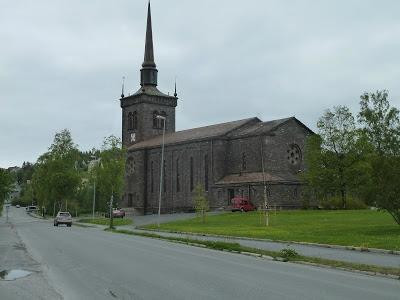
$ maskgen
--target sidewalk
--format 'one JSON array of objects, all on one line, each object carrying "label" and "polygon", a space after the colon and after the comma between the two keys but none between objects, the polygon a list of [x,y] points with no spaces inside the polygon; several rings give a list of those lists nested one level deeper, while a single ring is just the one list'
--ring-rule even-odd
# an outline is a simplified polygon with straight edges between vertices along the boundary
[{"label": "sidewalk", "polygon": [[20,239],[13,225],[5,222],[5,217],[0,217],[0,272],[14,270],[25,270],[32,273],[26,277],[24,277],[10,281],[5,281],[0,279],[0,299],[61,299],[61,296],[48,284],[48,280],[43,273],[42,266],[35,261],[29,254]]}]

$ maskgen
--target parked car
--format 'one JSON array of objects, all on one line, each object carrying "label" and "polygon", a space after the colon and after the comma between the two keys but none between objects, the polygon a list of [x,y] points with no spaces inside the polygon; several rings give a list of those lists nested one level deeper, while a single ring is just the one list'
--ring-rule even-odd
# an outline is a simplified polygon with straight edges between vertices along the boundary
[{"label": "parked car", "polygon": [[37,206],[30,205],[32,206],[27,206],[26,209],[27,212],[37,211]]},{"label": "parked car", "polygon": [[72,223],[72,217],[70,213],[68,212],[61,212],[61,211],[57,213],[57,215],[54,220],[54,226],[58,226],[60,224],[64,224],[68,226],[69,227],[71,227]]},{"label": "parked car", "polygon": [[256,210],[256,207],[249,201],[247,197],[236,197],[231,200],[232,204],[232,209],[231,207],[232,212],[237,211],[247,212],[248,211],[252,211]]},{"label": "parked car", "polygon": [[[117,209],[113,209],[113,218],[124,218],[125,216],[125,211],[120,208],[115,208]],[[108,211],[105,215],[106,218],[109,218],[110,217],[110,213]]]},{"label": "parked car", "polygon": [[17,203],[16,208],[20,208],[20,205],[18,204]]}]

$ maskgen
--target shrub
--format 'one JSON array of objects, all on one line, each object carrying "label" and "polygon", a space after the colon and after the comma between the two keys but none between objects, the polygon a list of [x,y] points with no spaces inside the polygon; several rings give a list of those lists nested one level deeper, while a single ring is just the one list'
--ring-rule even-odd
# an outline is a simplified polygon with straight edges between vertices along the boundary
[{"label": "shrub", "polygon": [[298,257],[300,255],[293,249],[289,248],[285,248],[281,250],[279,254],[281,255],[279,256],[287,260]]},{"label": "shrub", "polygon": [[[320,202],[321,207],[324,209],[342,209],[342,202],[341,197],[337,196],[329,196]],[[348,196],[346,199],[346,209],[354,210],[355,209],[366,209],[367,205],[361,200],[359,198],[355,197]]]}]

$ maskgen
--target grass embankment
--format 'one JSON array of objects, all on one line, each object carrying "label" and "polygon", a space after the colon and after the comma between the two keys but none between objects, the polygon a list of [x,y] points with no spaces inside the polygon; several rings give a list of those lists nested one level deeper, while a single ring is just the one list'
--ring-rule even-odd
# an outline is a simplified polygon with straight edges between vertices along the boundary
[{"label": "grass embankment", "polygon": [[[89,218],[84,218],[86,219],[81,219],[77,221],[81,223],[86,223],[100,225],[109,225],[110,219],[108,218],[97,218],[93,219]],[[132,224],[132,220],[127,218],[114,218],[113,221],[113,225],[116,226],[130,225]]]},{"label": "grass embankment", "polygon": [[[240,213],[229,213],[218,215],[208,216],[205,225],[198,218],[161,224],[159,229],[170,231],[212,234],[241,237],[304,242],[349,246],[367,248],[376,248],[392,250],[400,250],[400,226],[396,224],[391,216],[387,212],[366,210],[321,211],[311,210],[300,210],[296,211],[279,211],[270,213],[270,227],[260,226],[260,214],[256,212]],[[157,225],[148,225],[146,229],[157,229]]]},{"label": "grass embankment", "polygon": [[209,241],[186,238],[162,236],[154,233],[140,232],[135,232],[128,230],[123,230],[111,229],[106,228],[105,231],[110,231],[115,233],[132,235],[158,239],[181,243],[190,245],[218,250],[240,253],[250,253],[257,254],[261,257],[270,257],[276,260],[296,262],[297,263],[308,263],[326,266],[348,270],[354,270],[374,273],[379,274],[392,275],[400,277],[400,268],[393,268],[347,262],[298,255],[293,249],[283,249],[281,252],[265,250],[243,246],[238,243],[233,243],[218,241]]}]

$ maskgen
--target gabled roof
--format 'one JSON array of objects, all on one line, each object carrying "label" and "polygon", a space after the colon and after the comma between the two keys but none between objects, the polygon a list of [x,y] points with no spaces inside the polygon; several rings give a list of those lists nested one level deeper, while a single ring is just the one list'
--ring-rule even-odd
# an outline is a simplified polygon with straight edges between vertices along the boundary
[{"label": "gabled roof", "polygon": [[257,123],[252,126],[251,126],[237,130],[233,132],[228,136],[231,137],[239,137],[252,135],[253,136],[264,134],[267,134],[272,132],[279,128],[281,126],[292,120],[296,122],[301,126],[312,133],[312,131],[295,117],[288,117],[290,118],[286,118],[274,120],[263,122]]},{"label": "gabled roof", "polygon": [[[219,137],[225,137],[232,138],[246,136],[253,136],[271,133],[283,125],[292,120],[293,120],[303,127],[311,133],[314,133],[296,118],[292,117],[281,119],[264,122],[255,117],[231,122],[223,123],[180,131],[173,133],[169,133],[165,135],[165,145],[180,143],[184,143]],[[128,150],[136,150],[146,148],[150,148],[159,147],[162,143],[162,134],[153,138],[138,143],[129,147]]]},{"label": "gabled roof", "polygon": [[[231,122],[223,123],[202,127],[185,130],[172,133],[165,134],[165,145],[185,142],[189,142],[218,137],[224,136],[231,132],[244,126],[256,122],[262,122],[257,118],[249,118],[247,119],[239,120]],[[138,143],[129,147],[128,150],[135,150],[139,149],[148,148],[159,147],[162,143],[162,135],[160,135],[155,137]]]}]

